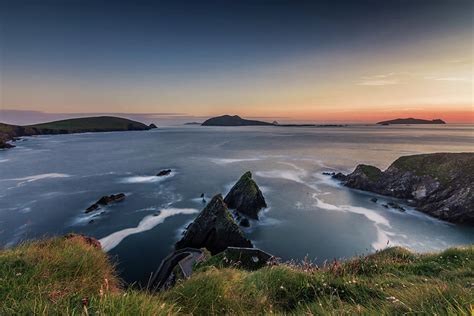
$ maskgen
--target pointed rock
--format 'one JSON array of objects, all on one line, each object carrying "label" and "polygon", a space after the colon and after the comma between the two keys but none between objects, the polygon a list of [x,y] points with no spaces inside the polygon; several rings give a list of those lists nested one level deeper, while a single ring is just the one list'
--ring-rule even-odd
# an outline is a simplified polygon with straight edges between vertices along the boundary
[{"label": "pointed rock", "polygon": [[236,209],[240,213],[254,219],[258,219],[258,212],[263,208],[268,207],[262,193],[255,181],[252,179],[252,175],[250,171],[247,171],[232,188],[225,198],[224,201],[230,209]]},{"label": "pointed rock", "polygon": [[212,198],[208,205],[204,208],[193,222],[187,228],[181,240],[176,243],[175,248],[180,249],[187,247],[198,248],[207,248],[213,255],[223,251],[228,247],[232,246],[237,247],[253,247],[252,243],[244,236],[239,227],[235,222],[226,205],[223,200],[222,195],[218,194]]}]

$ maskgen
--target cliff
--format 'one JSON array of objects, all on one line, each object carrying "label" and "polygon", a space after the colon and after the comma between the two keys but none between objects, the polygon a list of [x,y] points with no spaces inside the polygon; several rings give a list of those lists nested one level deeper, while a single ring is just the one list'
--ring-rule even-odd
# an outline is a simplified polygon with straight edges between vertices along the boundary
[{"label": "cliff", "polygon": [[347,175],[339,174],[335,175],[336,179],[342,180],[345,185],[349,187],[407,200],[420,211],[444,220],[457,223],[474,224],[474,153],[434,153],[400,157],[389,166],[388,170],[382,171],[376,167],[368,165],[360,165],[351,173]]}]

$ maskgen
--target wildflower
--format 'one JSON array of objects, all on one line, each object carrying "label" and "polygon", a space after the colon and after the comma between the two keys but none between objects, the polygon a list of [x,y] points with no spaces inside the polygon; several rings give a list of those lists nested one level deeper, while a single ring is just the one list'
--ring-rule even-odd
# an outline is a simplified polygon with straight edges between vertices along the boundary
[{"label": "wildflower", "polygon": [[282,284],[280,287],[280,289],[284,290],[285,289]]},{"label": "wildflower", "polygon": [[23,274],[21,273],[16,273],[16,276],[21,276]]}]

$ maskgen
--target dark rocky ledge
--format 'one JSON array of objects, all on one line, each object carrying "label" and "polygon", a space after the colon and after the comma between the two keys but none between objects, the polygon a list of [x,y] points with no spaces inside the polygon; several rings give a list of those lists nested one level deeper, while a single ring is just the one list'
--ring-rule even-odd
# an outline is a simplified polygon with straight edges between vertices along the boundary
[{"label": "dark rocky ledge", "polygon": [[332,177],[342,181],[344,185],[348,187],[372,192],[388,196],[404,199],[420,211],[440,219],[456,223],[474,225],[474,153],[435,153],[399,157],[387,170],[383,171],[376,167],[368,165],[358,165],[354,171],[347,175],[339,173]]},{"label": "dark rocky ledge", "polygon": [[102,206],[108,205],[109,204],[115,202],[123,201],[125,199],[126,195],[124,193],[120,193],[118,194],[114,194],[107,196],[102,196],[97,202],[93,204],[85,210],[85,213],[89,213],[98,209]]},{"label": "dark rocky ledge", "polygon": [[229,212],[226,205],[223,200],[222,195],[218,194],[212,198],[208,204],[200,213],[197,217],[187,228],[181,240],[176,243],[175,248],[180,249],[188,247],[197,248],[207,248],[213,255],[223,251],[228,247],[232,246],[237,247],[253,247],[252,243],[245,237]]},{"label": "dark rocky ledge", "polygon": [[258,214],[261,209],[267,207],[266,202],[262,193],[255,181],[252,179],[252,175],[250,171],[247,171],[238,181],[232,188],[225,198],[224,201],[230,209],[234,209],[238,212],[244,215],[254,219],[258,219]]}]

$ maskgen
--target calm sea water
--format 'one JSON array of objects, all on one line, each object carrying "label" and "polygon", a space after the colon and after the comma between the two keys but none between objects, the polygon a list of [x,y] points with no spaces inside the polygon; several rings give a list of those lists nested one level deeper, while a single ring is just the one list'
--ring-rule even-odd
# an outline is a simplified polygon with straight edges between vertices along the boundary
[{"label": "calm sea water", "polygon": [[[318,262],[372,252],[390,245],[401,245],[417,251],[431,251],[474,242],[474,229],[436,220],[409,208],[405,214],[370,202],[372,195],[342,187],[327,176],[321,175],[323,171],[350,171],[359,163],[366,163],[385,168],[399,156],[420,153],[474,151],[474,125],[448,125],[443,126],[359,126],[339,128],[241,127],[169,127],[143,132],[100,133],[33,137],[18,143],[18,148],[0,152],[0,246],[11,246],[26,239],[77,232],[97,237],[117,262],[122,277],[127,281],[145,282],[177,241],[183,229],[203,207],[200,195],[204,192],[208,198],[217,193],[225,194],[233,183],[247,170],[252,171],[265,196],[269,206],[259,222],[254,222],[245,232],[255,245],[285,260],[302,258],[307,255]],[[103,214],[84,214],[84,209],[102,196],[120,192],[127,193],[126,201],[105,207]],[[153,177],[163,168],[172,168],[172,176],[161,178]],[[383,202],[389,199],[378,197]]]}]

